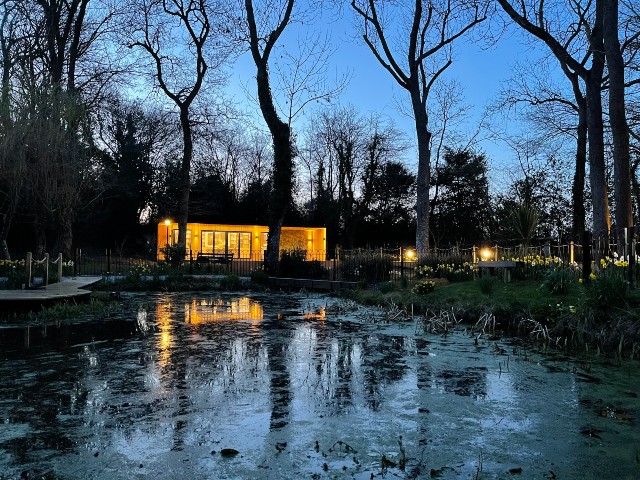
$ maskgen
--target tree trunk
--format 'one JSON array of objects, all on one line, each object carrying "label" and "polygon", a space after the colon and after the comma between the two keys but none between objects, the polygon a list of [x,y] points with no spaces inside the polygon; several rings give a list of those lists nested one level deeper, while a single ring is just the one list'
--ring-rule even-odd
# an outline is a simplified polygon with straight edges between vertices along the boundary
[{"label": "tree trunk", "polygon": [[11,86],[10,82],[11,76],[11,67],[12,61],[9,43],[11,39],[0,38],[0,45],[2,53],[3,62],[2,69],[2,76],[0,89],[0,125],[5,131],[9,128],[11,119],[10,110],[10,92]]},{"label": "tree trunk", "polygon": [[59,251],[51,252],[52,256],[53,256],[61,252],[65,258],[69,259],[72,255],[73,231],[73,222],[70,215],[68,215],[60,219],[60,226],[61,228],[59,242]]},{"label": "tree trunk", "polygon": [[588,156],[590,168],[590,182],[592,198],[593,216],[593,236],[603,240],[608,238],[610,223],[604,149],[601,87],[605,60],[602,37],[602,15],[601,0],[597,0],[595,24],[590,39],[590,46],[592,53],[592,65],[585,80],[586,86],[587,116],[588,140],[589,151]]},{"label": "tree trunk", "polygon": [[291,140],[290,126],[279,118],[275,109],[271,93],[267,64],[263,61],[257,64],[257,73],[256,77],[259,102],[263,116],[272,136],[274,157],[273,168],[273,183],[269,209],[269,228],[265,261],[266,268],[269,273],[277,274],[279,270],[279,250],[282,224],[286,212],[291,203],[293,184],[293,162],[294,152]]},{"label": "tree trunk", "polygon": [[37,217],[34,225],[36,244],[34,254],[34,258],[38,260],[43,257],[47,247],[46,242],[46,235],[44,227],[40,222]]},{"label": "tree trunk", "polygon": [[631,180],[633,196],[635,199],[636,214],[640,214],[640,184],[638,180],[638,168],[640,164],[640,156],[637,156],[631,168]]},{"label": "tree trunk", "polygon": [[289,125],[277,119],[269,125],[273,140],[274,157],[273,172],[273,186],[270,200],[269,217],[269,230],[268,234],[266,263],[267,271],[274,274],[279,273],[279,254],[281,231],[285,214],[291,202],[293,183],[293,151],[290,138],[290,130]]},{"label": "tree trunk", "polygon": [[606,59],[609,75],[609,115],[613,144],[614,180],[615,215],[615,226],[618,239],[624,239],[624,228],[633,226],[633,216],[631,196],[629,136],[625,110],[625,93],[624,62],[618,37],[618,0],[606,0],[604,4],[604,22],[603,35]]},{"label": "tree trunk", "polygon": [[[268,272],[276,275],[279,270],[279,251],[281,231],[284,216],[292,200],[293,178],[293,167],[294,149],[292,143],[290,126],[281,120],[275,108],[271,92],[268,68],[268,59],[276,42],[290,21],[294,0],[288,0],[282,17],[277,26],[266,39],[260,38],[257,31],[252,0],[245,0],[245,5],[249,30],[250,48],[257,70],[256,77],[258,98],[261,111],[272,137],[274,159],[272,176],[273,180],[269,216],[269,227],[265,265]],[[264,41],[264,49],[261,54],[260,46]]]},{"label": "tree trunk", "polygon": [[429,215],[430,211],[429,204],[430,168],[430,143],[431,133],[428,129],[428,118],[426,110],[421,100],[419,89],[415,91],[410,90],[411,99],[415,122],[417,140],[418,144],[418,168],[416,182],[417,182],[416,223],[416,252],[419,260],[427,256],[429,252]]},{"label": "tree trunk", "polygon": [[15,209],[11,208],[10,211],[1,216],[3,217],[2,229],[0,232],[0,258],[6,260],[11,260],[11,256],[9,251],[8,246],[7,240],[11,225]]},{"label": "tree trunk", "polygon": [[572,189],[572,208],[573,212],[572,225],[572,237],[574,241],[579,241],[586,227],[585,220],[585,199],[584,192],[586,171],[587,151],[587,106],[584,98],[576,99],[578,102],[578,118],[576,147],[575,168]]},{"label": "tree trunk", "polygon": [[189,108],[184,104],[180,106],[180,119],[183,135],[183,155],[180,173],[180,199],[178,207],[178,246],[186,249],[186,237],[189,208],[190,180],[190,168],[193,148],[192,137],[192,131],[189,119]]}]

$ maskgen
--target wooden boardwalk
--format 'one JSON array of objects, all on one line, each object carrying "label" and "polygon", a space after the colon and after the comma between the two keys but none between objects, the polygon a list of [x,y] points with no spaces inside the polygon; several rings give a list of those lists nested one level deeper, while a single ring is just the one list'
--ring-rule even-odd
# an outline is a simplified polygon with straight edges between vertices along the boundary
[{"label": "wooden boardwalk", "polygon": [[15,290],[0,290],[0,309],[4,304],[11,303],[13,304],[27,302],[40,303],[59,300],[80,298],[90,295],[91,292],[85,288],[94,284],[101,280],[103,277],[93,276],[82,277],[63,277],[61,282],[48,285],[48,286],[35,289]]}]

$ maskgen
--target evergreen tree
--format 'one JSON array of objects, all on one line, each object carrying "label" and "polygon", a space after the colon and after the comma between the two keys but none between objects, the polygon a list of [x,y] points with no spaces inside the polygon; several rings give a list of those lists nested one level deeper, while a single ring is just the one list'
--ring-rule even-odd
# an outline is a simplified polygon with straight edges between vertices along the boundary
[{"label": "evergreen tree", "polygon": [[432,226],[432,231],[437,244],[448,245],[459,243],[464,244],[478,243],[488,238],[490,234],[490,200],[488,188],[487,168],[487,160],[484,154],[477,154],[468,150],[454,150],[446,147],[443,159],[445,163],[437,169],[435,181],[438,186],[438,193]]}]

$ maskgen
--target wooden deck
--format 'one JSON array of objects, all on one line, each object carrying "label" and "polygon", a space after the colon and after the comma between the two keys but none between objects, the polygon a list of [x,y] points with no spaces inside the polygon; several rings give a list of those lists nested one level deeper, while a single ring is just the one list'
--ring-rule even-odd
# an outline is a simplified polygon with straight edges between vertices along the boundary
[{"label": "wooden deck", "polygon": [[24,303],[32,302],[36,304],[44,302],[84,297],[90,295],[91,292],[85,288],[94,284],[101,280],[103,277],[95,276],[79,277],[63,277],[62,281],[43,287],[35,289],[15,290],[0,290],[0,308],[7,303]]}]

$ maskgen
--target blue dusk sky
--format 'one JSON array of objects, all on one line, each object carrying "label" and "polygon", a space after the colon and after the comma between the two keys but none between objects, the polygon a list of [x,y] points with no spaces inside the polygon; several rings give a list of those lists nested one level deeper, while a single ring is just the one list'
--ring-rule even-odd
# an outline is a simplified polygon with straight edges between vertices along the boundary
[{"label": "blue dusk sky", "polygon": [[[363,41],[357,37],[353,22],[352,12],[345,7],[342,18],[335,20],[325,17],[319,19],[313,29],[327,32],[335,51],[330,60],[329,73],[336,76],[346,73],[350,74],[350,82],[333,104],[352,105],[365,115],[374,112],[380,113],[392,119],[398,128],[405,132],[411,145],[415,145],[415,134],[412,120],[400,112],[398,104],[408,107],[408,95],[378,62]],[[475,131],[487,105],[495,99],[504,83],[511,75],[511,69],[515,62],[523,63],[547,53],[518,30],[506,33],[489,49],[464,37],[457,40],[452,64],[441,78],[445,80],[455,79],[462,87],[464,104],[470,107],[467,123],[460,128],[469,132]],[[244,106],[245,110],[261,117],[255,98],[249,98],[248,93],[255,96],[255,67],[248,52],[240,56],[233,67],[228,90],[238,104]],[[482,134],[475,149],[487,154],[491,170],[496,173],[512,168],[513,153],[508,146],[499,141],[486,139]],[[301,28],[293,26],[278,44],[272,55],[277,61],[278,49],[297,44],[297,38],[304,34]],[[294,123],[294,129],[299,131],[315,110],[311,104]],[[415,146],[404,155],[407,166],[412,169],[416,168]],[[519,128],[515,116],[509,120],[509,129]],[[272,67],[272,82],[276,80]],[[256,118],[256,123],[262,124],[260,118]]]}]

